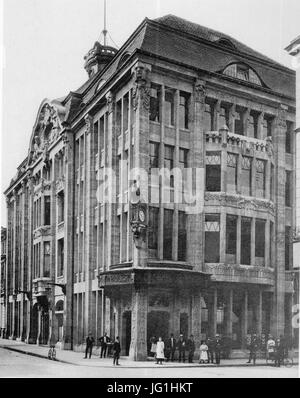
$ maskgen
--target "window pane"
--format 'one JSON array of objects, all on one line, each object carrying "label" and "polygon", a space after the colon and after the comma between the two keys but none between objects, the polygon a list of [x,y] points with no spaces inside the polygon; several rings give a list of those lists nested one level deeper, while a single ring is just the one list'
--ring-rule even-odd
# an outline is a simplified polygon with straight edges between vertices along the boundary
[{"label": "window pane", "polygon": [[257,197],[264,198],[265,196],[265,161],[258,159],[256,159],[256,195]]},{"label": "window pane", "polygon": [[154,86],[151,87],[150,102],[150,110],[149,117],[151,121],[154,121],[159,122],[160,120],[160,93],[158,88]]},{"label": "window pane", "polygon": [[186,230],[186,216],[185,212],[179,211],[178,214],[178,260],[181,261],[185,261],[186,259],[186,241],[187,237]]},{"label": "window pane", "polygon": [[220,218],[219,214],[206,214],[205,219],[205,263],[218,263],[220,258],[219,256],[220,242]]},{"label": "window pane", "polygon": [[265,222],[266,221],[257,219],[255,225],[255,256],[258,257],[265,257]]},{"label": "window pane", "polygon": [[159,213],[159,209],[155,207],[149,207],[149,228],[148,241],[148,245],[149,249],[156,249],[157,251],[158,245],[158,231]]},{"label": "window pane", "polygon": [[249,196],[251,196],[251,177],[252,159],[248,157],[242,157],[242,163],[241,182],[241,191],[242,195]]},{"label": "window pane", "polygon": [[236,255],[236,251],[237,233],[237,217],[233,216],[227,216],[226,221],[226,254],[229,254]]},{"label": "window pane", "polygon": [[165,124],[167,125],[174,126],[174,93],[171,91],[166,91],[165,94]]},{"label": "window pane", "polygon": [[229,153],[227,155],[227,191],[230,193],[236,193],[237,191],[237,155]]},{"label": "window pane", "polygon": [[179,127],[181,128],[188,129],[189,127],[189,101],[190,95],[187,93],[180,92],[179,113]]},{"label": "window pane", "polygon": [[248,265],[250,265],[251,259],[251,219],[242,217],[241,224],[241,264]]},{"label": "window pane", "polygon": [[163,258],[168,260],[172,260],[172,245],[173,225],[173,210],[165,209],[164,212],[164,225],[163,246]]}]

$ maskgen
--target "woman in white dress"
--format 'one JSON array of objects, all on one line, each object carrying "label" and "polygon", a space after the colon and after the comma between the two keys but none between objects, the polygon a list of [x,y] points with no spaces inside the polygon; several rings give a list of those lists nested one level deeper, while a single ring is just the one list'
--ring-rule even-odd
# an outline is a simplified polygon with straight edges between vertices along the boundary
[{"label": "woman in white dress", "polygon": [[162,364],[163,359],[164,361],[164,349],[165,347],[164,342],[163,342],[161,337],[159,337],[159,339],[157,343],[156,350],[156,358],[157,362],[155,363],[163,365]]},{"label": "woman in white dress", "polygon": [[200,358],[199,363],[208,363],[208,347],[205,341],[201,341],[200,350]]}]

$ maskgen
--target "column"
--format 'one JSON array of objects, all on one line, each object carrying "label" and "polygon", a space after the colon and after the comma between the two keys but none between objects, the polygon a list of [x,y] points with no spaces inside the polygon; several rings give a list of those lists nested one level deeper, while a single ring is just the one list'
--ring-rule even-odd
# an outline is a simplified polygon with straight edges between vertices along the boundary
[{"label": "column", "polygon": [[[31,292],[31,282],[33,278],[33,272],[32,268],[33,260],[33,238],[32,240],[33,232],[33,201],[34,189],[32,173],[27,171],[28,181],[28,240],[27,244],[28,256],[28,270],[26,290]],[[32,326],[31,321],[32,301],[27,300],[27,321],[26,334],[25,343],[31,343],[31,330]]]},{"label": "column", "polygon": [[[178,195],[181,191],[179,186],[177,186],[176,181],[176,176],[174,176],[175,183],[174,186],[174,209],[173,222],[172,243],[173,241],[172,250],[172,259],[177,262],[178,254],[178,215],[179,205],[176,199]],[[179,90],[175,90],[175,99],[174,103],[175,111],[175,140],[174,163],[174,169],[179,168],[179,155],[180,133],[179,125],[180,121],[179,116],[179,111],[180,95]],[[183,181],[183,177],[181,175],[182,179]]]},{"label": "column", "polygon": [[233,133],[235,132],[235,111],[236,105],[234,104],[232,104],[229,111],[229,125],[228,127],[230,132]]},{"label": "column", "polygon": [[264,139],[265,137],[263,135],[263,130],[264,116],[264,112],[261,112],[258,118],[258,139]]},{"label": "column", "polygon": [[208,306],[208,322],[209,336],[213,338],[216,334],[217,330],[217,290],[215,287],[210,293],[209,291]]},{"label": "column", "polygon": [[198,349],[200,345],[201,341],[201,293],[199,292],[195,292],[192,297],[192,309],[191,313],[192,315],[192,319],[191,326],[192,326],[191,331],[194,336],[196,352],[196,360],[198,357]]},{"label": "column", "polygon": [[270,233],[270,220],[267,219],[265,223],[265,257],[265,267],[270,267],[270,247],[271,243],[270,238],[271,240]]},{"label": "column", "polygon": [[145,361],[147,358],[147,325],[148,303],[148,293],[146,287],[140,287],[136,288],[133,288],[132,297],[132,305],[131,328],[131,339],[130,350],[129,355],[130,359],[137,361]]},{"label": "column", "polygon": [[232,327],[233,317],[232,319],[233,311],[233,289],[229,289],[226,293],[226,300],[225,313],[225,317],[224,322],[225,320],[225,327],[227,337],[232,335]]},{"label": "column", "polygon": [[[159,187],[160,185],[159,192],[159,215],[158,238],[158,258],[162,260],[163,258],[163,241],[164,219],[164,203],[163,197],[164,193],[164,185],[162,180],[160,177]],[[160,139],[159,160],[159,167],[160,169],[164,168],[164,156],[165,148],[164,150],[165,124],[165,87],[163,84],[161,87],[161,98],[160,104],[161,102],[160,120],[161,124],[160,129]]]},{"label": "column", "polygon": [[247,344],[248,321],[248,291],[246,290],[245,289],[242,303],[241,320],[241,334],[242,344],[242,348],[246,348]]},{"label": "column", "polygon": [[276,188],[275,192],[276,200],[276,211],[277,215],[275,229],[276,233],[275,262],[275,286],[273,298],[271,325],[271,333],[275,336],[279,336],[284,333],[284,306],[285,284],[285,239],[283,238],[285,235],[285,142],[286,128],[287,106],[280,105],[273,125],[274,131],[273,137],[275,156],[276,172],[275,170]]},{"label": "column", "polygon": [[73,225],[74,221],[73,217],[74,195],[73,197],[74,181],[74,132],[70,129],[68,125],[64,124],[63,141],[64,139],[65,148],[65,190],[64,223],[64,281],[66,284],[66,294],[64,302],[64,307],[63,324],[64,332],[62,348],[65,349],[73,349],[73,298],[74,274]]},{"label": "column", "polygon": [[241,217],[242,216],[238,215],[237,220],[237,231],[236,254],[236,263],[239,264],[241,263]]},{"label": "column", "polygon": [[[135,113],[135,121],[134,144],[133,152],[134,166],[137,173],[137,179],[139,180],[140,192],[140,199],[142,203],[148,204],[148,182],[149,160],[149,122],[150,100],[150,79],[149,75],[151,71],[151,65],[139,62],[137,62],[132,71],[134,85],[133,94],[133,106]],[[148,248],[147,235],[143,238],[140,237],[137,248],[136,243],[133,247],[133,267],[144,267],[147,265],[148,255]]]},{"label": "column", "polygon": [[197,195],[195,203],[191,203],[187,215],[187,260],[194,268],[194,270],[201,271],[204,263],[204,238],[205,234],[204,229],[204,195],[205,187],[204,174],[205,142],[204,123],[205,103],[206,91],[205,82],[201,80],[196,80],[191,102],[192,112],[192,119],[190,131],[191,136],[190,145],[190,157],[188,166],[193,172],[193,176],[188,178],[192,181],[192,187],[188,187],[191,194],[193,188]]},{"label": "column", "polygon": [[219,118],[220,113],[221,101],[219,100],[217,100],[214,107],[214,113],[213,120],[214,118],[213,129],[214,131],[218,131],[222,126],[220,125]]},{"label": "column", "polygon": [[262,333],[262,292],[260,289],[257,293],[256,300],[256,333],[260,336]]},{"label": "column", "polygon": [[17,321],[16,302],[17,299],[16,290],[18,287],[16,283],[16,279],[17,269],[16,271],[17,263],[17,252],[18,248],[17,235],[17,194],[16,189],[14,189],[13,194],[14,199],[13,206],[13,231],[12,264],[12,284],[13,292],[12,315],[12,324],[11,337],[12,339],[16,339],[16,334],[17,330],[16,325]]},{"label": "column", "polygon": [[221,207],[220,220],[220,263],[225,263],[226,261],[226,210],[222,208]]},{"label": "column", "polygon": [[248,134],[248,129],[250,118],[250,108],[247,108],[244,113],[243,118],[244,134],[246,137]]},{"label": "column", "polygon": [[256,226],[255,224],[256,220],[253,216],[253,218],[251,218],[251,255],[250,264],[253,266],[255,266],[255,232]]}]

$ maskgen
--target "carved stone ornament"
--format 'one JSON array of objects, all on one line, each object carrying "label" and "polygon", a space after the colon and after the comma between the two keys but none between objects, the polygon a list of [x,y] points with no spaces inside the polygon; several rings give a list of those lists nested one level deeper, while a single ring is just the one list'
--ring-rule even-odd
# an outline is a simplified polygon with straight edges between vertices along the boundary
[{"label": "carved stone ornament", "polygon": [[113,95],[111,92],[108,92],[106,96],[106,98],[107,110],[109,114],[112,113],[113,109],[114,100]]},{"label": "carved stone ornament", "polygon": [[287,112],[285,108],[286,107],[280,107],[278,111],[277,120],[277,126],[283,129],[286,129],[287,126],[286,121],[287,116]]},{"label": "carved stone ornament", "polygon": [[205,98],[206,94],[206,91],[205,82],[197,82],[195,86],[195,101],[199,102],[204,103]]},{"label": "carved stone ornament", "polygon": [[91,132],[92,124],[92,117],[90,115],[86,115],[85,118],[86,129],[85,129],[87,134],[89,134]]},{"label": "carved stone ornament", "polygon": [[137,109],[140,104],[144,110],[149,112],[150,108],[150,84],[149,75],[150,69],[146,64],[138,63],[133,70],[134,80],[135,84],[133,89],[132,98],[133,106],[134,110],[138,110]]}]

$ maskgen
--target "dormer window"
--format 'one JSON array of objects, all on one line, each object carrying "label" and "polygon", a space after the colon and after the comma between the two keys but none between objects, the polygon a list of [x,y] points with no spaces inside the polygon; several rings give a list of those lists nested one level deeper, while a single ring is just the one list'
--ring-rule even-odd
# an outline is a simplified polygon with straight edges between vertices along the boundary
[{"label": "dormer window", "polygon": [[264,86],[260,78],[255,71],[248,66],[248,65],[240,63],[236,63],[228,66],[221,73],[228,76],[244,81],[252,83],[260,86]]},{"label": "dormer window", "polygon": [[221,45],[221,46],[229,48],[233,50],[235,50],[236,49],[234,45],[229,39],[225,38],[220,38],[217,42],[217,44]]}]

